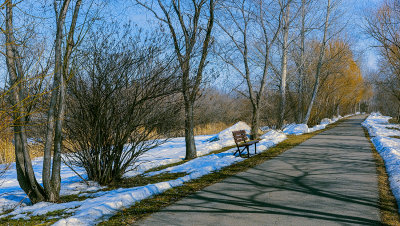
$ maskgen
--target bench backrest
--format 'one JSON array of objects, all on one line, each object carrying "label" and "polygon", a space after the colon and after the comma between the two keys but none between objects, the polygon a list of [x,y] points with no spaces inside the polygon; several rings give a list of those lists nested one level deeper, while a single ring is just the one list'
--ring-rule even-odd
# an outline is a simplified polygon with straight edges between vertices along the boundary
[{"label": "bench backrest", "polygon": [[246,142],[248,139],[247,135],[245,130],[241,130],[237,131],[233,131],[233,133],[232,131],[234,139],[236,144],[238,144],[242,142]]}]

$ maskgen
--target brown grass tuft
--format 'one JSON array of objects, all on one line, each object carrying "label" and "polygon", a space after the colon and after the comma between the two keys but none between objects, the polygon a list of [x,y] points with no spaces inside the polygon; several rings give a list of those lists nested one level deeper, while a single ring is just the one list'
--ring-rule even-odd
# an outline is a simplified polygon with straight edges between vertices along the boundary
[{"label": "brown grass tuft", "polygon": [[219,133],[221,131],[231,126],[233,126],[222,122],[217,122],[219,123],[210,123],[206,124],[198,125],[194,128],[194,134],[197,135],[207,135]]},{"label": "brown grass tuft", "polygon": [[14,149],[14,147],[10,139],[6,139],[2,138],[4,139],[0,139],[0,164],[2,164],[6,163],[13,162],[15,158]]}]

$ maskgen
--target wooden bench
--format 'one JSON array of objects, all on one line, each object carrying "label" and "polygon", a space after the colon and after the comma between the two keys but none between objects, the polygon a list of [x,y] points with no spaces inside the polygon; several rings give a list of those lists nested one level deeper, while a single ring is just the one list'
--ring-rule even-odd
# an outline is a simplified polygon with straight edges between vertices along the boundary
[{"label": "wooden bench", "polygon": [[[256,145],[259,141],[260,140],[255,140],[249,141],[248,137],[245,131],[246,130],[238,130],[240,131],[235,131],[231,132],[233,133],[234,140],[236,144],[237,148],[237,150],[234,154],[235,156],[238,151],[240,157],[243,151],[244,153],[244,150],[247,150],[247,156],[250,157],[249,146],[253,145],[254,143],[255,147],[255,155],[256,153]],[[240,148],[244,147],[243,148],[243,149]]]}]

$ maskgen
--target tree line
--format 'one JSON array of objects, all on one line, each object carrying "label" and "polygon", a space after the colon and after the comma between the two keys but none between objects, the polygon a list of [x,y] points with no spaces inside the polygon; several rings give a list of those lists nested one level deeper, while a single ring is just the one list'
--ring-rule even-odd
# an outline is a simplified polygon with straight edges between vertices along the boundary
[{"label": "tree line", "polygon": [[369,36],[375,40],[375,45],[378,50],[379,56],[379,60],[378,71],[373,71],[369,72],[369,82],[373,85],[375,93],[373,100],[371,104],[371,108],[376,111],[380,111],[384,114],[393,116],[400,122],[400,63],[400,41],[399,37],[400,1],[396,0],[391,1],[385,1],[374,11],[372,16],[366,18],[366,30]]},{"label": "tree line", "polygon": [[[258,139],[261,125],[279,129],[292,122],[314,125],[324,118],[360,111],[367,111],[372,94],[370,84],[364,80],[350,44],[343,34],[340,22],[340,1],[332,0],[317,1],[311,0],[200,0],[188,1],[174,0],[162,1],[134,0],[120,4],[129,4],[151,16],[152,25],[145,29],[128,22],[121,22],[119,18],[107,18],[105,13],[111,6],[100,0],[54,0],[43,4],[24,1],[5,0],[2,5],[3,16],[2,33],[6,68],[0,116],[5,119],[1,127],[2,139],[13,139],[18,182],[33,203],[43,201],[58,202],[61,182],[60,173],[62,164],[84,167],[89,179],[104,185],[120,180],[142,154],[175,136],[185,136],[186,160],[197,158],[194,136],[197,126],[215,123],[230,125],[240,120],[248,122],[251,126],[251,138]],[[28,138],[33,138],[42,143],[43,161],[42,184],[38,183],[32,167]],[[43,8],[46,19],[28,14],[24,10],[32,4]]]}]

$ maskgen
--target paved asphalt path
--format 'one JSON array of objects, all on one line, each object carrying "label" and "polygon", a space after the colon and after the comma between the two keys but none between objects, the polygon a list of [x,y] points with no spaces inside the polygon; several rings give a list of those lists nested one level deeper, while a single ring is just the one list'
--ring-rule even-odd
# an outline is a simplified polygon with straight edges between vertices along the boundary
[{"label": "paved asphalt path", "polygon": [[284,153],[279,156],[245,172],[240,173],[208,187],[161,210],[138,223],[142,225],[295,225],[376,225],[380,223],[379,211],[377,203],[378,199],[377,179],[375,165],[369,143],[360,124],[364,120],[364,116],[356,116],[342,123],[336,127],[311,138],[302,144]]}]

